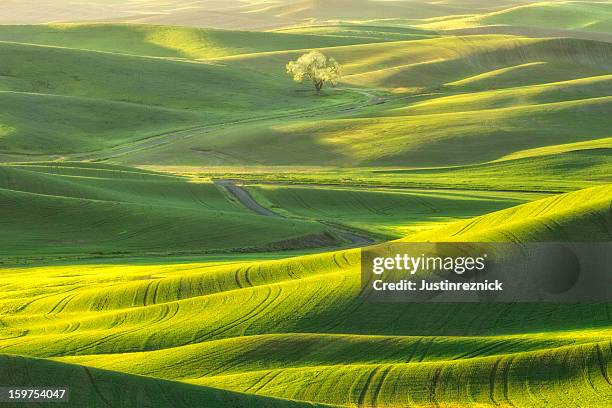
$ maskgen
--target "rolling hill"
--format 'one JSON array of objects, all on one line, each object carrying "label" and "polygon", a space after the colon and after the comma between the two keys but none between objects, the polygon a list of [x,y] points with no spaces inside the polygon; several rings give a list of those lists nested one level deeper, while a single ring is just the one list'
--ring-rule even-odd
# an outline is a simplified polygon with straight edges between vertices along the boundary
[{"label": "rolling hill", "polygon": [[40,1],[26,0],[7,0],[0,20],[0,24],[36,24],[54,22],[81,21],[120,21],[132,23],[147,23],[186,26],[262,30],[307,22],[316,19],[401,17],[411,19],[467,13],[477,11],[483,12],[497,10],[514,5],[523,3],[528,0],[509,0],[499,1],[494,4],[480,0],[451,0],[440,3],[427,3],[417,0],[405,0],[395,1],[391,4],[382,4],[377,0],[360,0],[356,1],[338,0],[325,1],[315,0],[271,0],[264,2],[257,0],[193,0],[186,3],[181,0],[146,0],[134,2],[91,0],[86,3],[69,0],[44,0]]},{"label": "rolling hill", "polygon": [[[609,137],[590,141],[551,146],[518,152],[496,161],[481,164],[432,169],[421,169],[379,170],[361,175],[361,181],[365,183],[416,187],[420,186],[483,189],[505,189],[515,191],[563,192],[600,185],[611,182],[610,171],[612,165]],[[564,172],[568,174],[560,178],[559,174]]]},{"label": "rolling hill", "polygon": [[366,188],[318,186],[314,185],[305,186],[273,185],[249,185],[248,189],[258,201],[273,209],[290,217],[325,220],[326,222],[339,223],[363,230],[368,230],[397,237],[403,236],[420,229],[430,229],[434,226],[477,215],[484,214],[538,199],[541,195],[530,193],[487,192],[435,190],[416,190],[388,189],[372,187]]},{"label": "rolling hill", "polygon": [[33,386],[46,387],[69,387],[68,400],[72,406],[105,407],[112,406],[122,406],[136,404],[140,407],[159,407],[169,403],[176,407],[191,407],[197,404],[205,404],[209,406],[237,407],[268,407],[272,408],[309,407],[323,407],[328,405],[316,404],[261,397],[156,379],[136,376],[35,359],[2,355],[0,359],[2,366],[11,368],[0,373],[0,382],[6,385],[19,387],[26,383]]},{"label": "rolling hill", "polygon": [[587,242],[608,241],[612,238],[610,224],[612,196],[610,185],[606,185],[548,198],[543,200],[480,217],[467,222],[459,223],[435,231],[425,232],[421,235],[414,235],[408,239],[416,241],[423,240],[427,241],[440,238],[453,241],[457,240],[469,242],[472,238],[480,240],[509,242],[534,241],[548,242],[556,240],[562,241]]},{"label": "rolling hill", "polygon": [[[438,167],[481,163],[499,159],[519,151],[544,147],[549,145],[581,142],[609,137],[608,118],[604,115],[610,108],[610,97],[602,97],[493,109],[446,113],[383,116],[374,117],[321,120],[315,123],[308,120],[296,120],[280,125],[275,122],[263,122],[235,127],[189,139],[151,150],[137,151],[119,158],[119,162],[134,165],[152,163],[172,165],[172,156],[186,152],[182,156],[184,165],[197,166],[210,158],[196,153],[208,150],[229,158],[214,164],[235,165],[239,164],[262,165],[318,165],[356,167]],[[295,152],[291,157],[283,153],[289,151]]]},{"label": "rolling hill", "polygon": [[[173,58],[194,60],[215,58],[234,55],[286,50],[300,50],[312,48],[321,48],[364,43],[390,41],[387,37],[379,35],[375,37],[367,34],[348,36],[343,33],[318,35],[311,33],[275,32],[255,32],[232,30],[220,30],[170,26],[138,24],[52,24],[48,25],[0,25],[0,41],[42,45],[103,52],[165,58]],[[410,34],[416,35],[422,31],[412,29]]]},{"label": "rolling hill", "polygon": [[[540,67],[541,77],[508,75],[494,87],[498,88],[552,82],[609,74],[611,45],[603,42],[566,38],[536,39],[518,36],[500,35],[475,35],[471,36],[449,36],[413,41],[395,41],[382,43],[335,47],[321,50],[327,52],[343,64],[345,71],[344,82],[363,87],[377,87],[400,90],[435,89],[443,85],[475,76],[532,63],[547,63]],[[268,72],[275,66],[281,65],[300,54],[290,51],[256,55],[231,56],[217,59],[229,64],[251,68],[257,71]],[[537,64],[530,69],[537,70]],[[485,85],[481,90],[490,89]]]},{"label": "rolling hill", "polygon": [[[205,165],[209,164],[252,165],[430,166],[474,164],[494,160],[528,149],[593,140],[609,136],[606,118],[599,113],[608,109],[609,77],[612,49],[608,43],[571,39],[534,39],[505,36],[466,36],[339,46],[322,48],[345,64],[346,75],[342,89],[327,92],[324,98],[313,97],[305,87],[294,87],[282,71],[285,63],[299,54],[295,51],[269,51],[263,44],[284,48],[292,46],[280,38],[292,38],[298,47],[310,43],[304,38],[357,40],[362,37],[272,33],[259,33],[259,40],[246,33],[148,26],[82,25],[48,31],[43,27],[29,26],[9,31],[15,40],[45,42],[54,46],[7,42],[0,43],[0,52],[5,61],[0,78],[0,103],[7,108],[0,116],[0,151],[6,160],[18,160],[25,152],[43,159],[109,159],[126,164]],[[209,59],[200,63],[130,55],[165,53],[164,45],[151,43],[145,36],[166,38],[169,55],[215,56],[216,46],[228,53],[253,53]],[[459,149],[450,160],[439,147]],[[198,33],[214,36],[211,49]],[[121,54],[98,51],[112,46],[122,50]],[[195,42],[179,41],[184,35],[195,37]],[[135,80],[125,81],[135,71],[141,72]],[[65,46],[99,48],[94,51]],[[320,120],[314,125],[310,118],[316,115]],[[103,37],[102,44],[88,44]],[[550,126],[533,126],[536,121]],[[232,93],[225,87],[232,83]]]},{"label": "rolling hill", "polygon": [[[0,386],[71,386],[69,406],[209,407],[220,408],[265,407],[566,407],[602,408],[612,406],[612,303],[389,303],[373,301],[362,288],[361,247],[393,238],[400,242],[612,242],[612,49],[609,2],[550,1],[420,0],[233,0],[51,1],[7,0],[0,15],[0,47]],[[297,85],[286,75],[285,65],[309,49],[318,49],[342,63],[345,75],[339,85],[317,95],[308,83]]]},{"label": "rolling hill", "polygon": [[612,29],[612,5],[608,2],[568,1],[545,1],[520,5],[485,14],[477,15],[472,17],[453,19],[446,19],[440,22],[428,23],[423,26],[432,29],[449,29],[464,28],[472,26],[500,25],[513,26],[600,32],[609,33]]},{"label": "rolling hill", "polygon": [[4,258],[22,258],[116,256],[151,254],[192,253],[200,254],[215,251],[240,250],[287,249],[335,245],[341,242],[322,225],[309,220],[285,219],[270,219],[254,214],[234,201],[218,187],[210,183],[192,183],[185,179],[112,166],[96,165],[42,163],[34,165],[0,165],[1,226],[2,254]]},{"label": "rolling hill", "polygon": [[[156,58],[123,55],[54,47],[3,42],[0,47],[3,65],[0,69],[0,103],[5,109],[0,116],[0,150],[3,154],[16,156],[23,153],[27,146],[27,154],[44,154],[55,157],[62,154],[94,150],[160,135],[172,130],[184,130],[196,127],[205,134],[208,126],[277,114],[281,116],[292,110],[304,110],[300,89],[287,88],[278,78],[283,71],[272,77],[219,65],[165,60]],[[326,98],[319,99],[305,109],[310,111],[353,101],[363,97],[353,94],[336,94]],[[234,83],[234,94],[227,94],[226,83]]]},{"label": "rolling hill", "polygon": [[[4,353],[23,354],[141,375],[151,376],[261,395],[342,405],[366,403],[388,408],[398,403],[459,404],[474,401],[482,404],[509,403],[522,407],[545,402],[560,405],[580,399],[582,406],[602,407],[609,403],[609,304],[405,304],[365,303],[360,294],[359,251],[343,251],[270,261],[192,263],[181,265],[83,265],[5,269],[1,281],[0,309],[4,316],[0,349]],[[542,241],[554,236],[566,240],[609,240],[611,189],[609,185],[545,199],[417,235],[413,239],[489,240]],[[525,383],[535,392],[523,393]]]},{"label": "rolling hill", "polygon": [[[575,143],[609,137],[608,119],[602,113],[609,109],[609,77],[612,48],[608,43],[569,39],[538,40],[503,36],[471,36],[336,47],[328,50],[341,61],[346,61],[346,85],[381,87],[383,103],[372,107],[355,109],[342,115],[322,114],[315,123],[309,117],[255,122],[175,141],[169,145],[129,152],[116,161],[135,166],[150,163],[173,165],[173,157],[181,154],[183,165],[286,165],[438,167],[481,163],[499,159],[517,152],[557,144]],[[296,55],[290,52],[259,54],[219,59],[233,66],[265,71],[281,64]],[[395,93],[412,89],[408,95]]]}]

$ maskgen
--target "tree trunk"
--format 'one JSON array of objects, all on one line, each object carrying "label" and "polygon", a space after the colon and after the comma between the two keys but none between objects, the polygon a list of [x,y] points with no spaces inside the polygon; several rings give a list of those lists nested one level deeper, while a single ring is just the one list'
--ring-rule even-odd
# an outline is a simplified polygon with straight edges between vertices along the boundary
[{"label": "tree trunk", "polygon": [[319,94],[323,86],[323,81],[313,81],[316,89],[317,94]]}]

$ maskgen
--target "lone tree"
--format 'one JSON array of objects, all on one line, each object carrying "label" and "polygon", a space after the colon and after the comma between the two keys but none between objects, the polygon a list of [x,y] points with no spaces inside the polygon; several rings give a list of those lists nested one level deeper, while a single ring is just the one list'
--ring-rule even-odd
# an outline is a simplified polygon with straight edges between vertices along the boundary
[{"label": "lone tree", "polygon": [[286,67],[288,74],[292,76],[295,82],[311,81],[318,94],[327,82],[334,87],[342,77],[342,69],[340,65],[334,58],[328,57],[318,51],[312,51],[303,55],[295,61],[290,61]]}]

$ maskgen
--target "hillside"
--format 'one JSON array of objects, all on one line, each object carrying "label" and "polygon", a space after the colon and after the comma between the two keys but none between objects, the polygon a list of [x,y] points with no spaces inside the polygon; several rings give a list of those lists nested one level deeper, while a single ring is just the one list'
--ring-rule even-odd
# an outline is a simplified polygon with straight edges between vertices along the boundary
[{"label": "hillside", "polygon": [[417,0],[402,0],[389,4],[381,5],[379,0],[360,0],[356,1],[338,0],[327,1],[313,0],[271,0],[264,2],[257,0],[190,0],[186,6],[183,0],[145,0],[134,2],[91,0],[85,3],[68,0],[8,0],[0,17],[0,24],[36,24],[53,22],[82,21],[120,21],[132,23],[147,23],[217,28],[262,30],[307,22],[315,18],[336,19],[340,17],[371,18],[378,18],[382,16],[401,17],[413,19],[479,11],[483,12],[495,10],[526,2],[526,0],[509,0],[499,1],[493,5],[483,0],[449,0],[442,3],[427,3]]},{"label": "hillside", "polygon": [[278,212],[293,217],[324,220],[333,223],[339,223],[363,230],[369,230],[397,237],[403,236],[415,230],[430,229],[437,225],[492,212],[538,199],[544,195],[529,193],[516,193],[496,191],[486,192],[459,190],[454,191],[426,189],[422,190],[411,190],[369,187],[364,188],[331,186],[297,186],[278,184],[248,185],[248,189],[257,200]]},{"label": "hillside", "polygon": [[85,257],[98,256],[155,255],[203,253],[218,251],[253,249],[286,249],[335,245],[342,243],[327,231],[325,226],[309,220],[270,219],[256,215],[234,201],[221,189],[211,183],[192,183],[185,179],[112,167],[72,164],[59,167],[51,162],[35,165],[0,166],[0,194],[3,203],[0,207],[0,240],[2,248],[0,252],[5,258]]},{"label": "hillside", "polygon": [[430,29],[451,29],[464,28],[473,26],[500,25],[543,28],[601,32],[608,33],[612,32],[612,4],[607,2],[569,1],[545,1],[511,7],[494,12],[466,18],[449,19],[422,25]]},{"label": "hillside", "polygon": [[[556,144],[574,143],[609,137],[608,119],[602,113],[609,109],[609,76],[612,47],[606,43],[568,39],[539,40],[501,36],[470,36],[337,47],[330,49],[334,56],[345,63],[347,85],[372,86],[379,92],[395,92],[380,97],[388,103],[355,110],[341,116],[321,115],[316,123],[309,118],[280,121],[263,121],[235,126],[156,148],[132,152],[121,157],[119,162],[134,165],[150,162],[172,165],[176,156],[181,155],[183,165],[204,165],[214,160],[215,165],[283,165],[392,166],[419,167],[476,164],[498,159],[520,151]],[[262,74],[296,55],[286,52],[225,58],[220,60],[233,66],[261,70]],[[196,153],[204,150],[215,152],[206,156]],[[396,94],[411,89],[409,95]],[[228,158],[219,160],[222,153]]]},{"label": "hillside", "polygon": [[[4,0],[0,12],[0,387],[71,386],[69,407],[167,407],[245,408],[554,407],[607,408],[612,406],[612,302],[552,303],[498,303],[481,291],[463,303],[383,302],[362,289],[362,248],[387,242],[510,242],[522,247],[533,242],[612,242],[612,12],[610,2],[507,0],[111,0]],[[317,93],[309,80],[297,85],[286,73],[286,64],[314,48],[337,60],[344,68],[340,82]],[[581,263],[580,277],[588,280],[595,272]]]},{"label": "hillside", "polygon": [[[3,352],[53,358],[67,362],[263,395],[343,405],[375,400],[382,407],[410,401],[424,404],[505,401],[522,407],[548,400],[560,405],[579,397],[585,406],[604,407],[609,401],[609,318],[608,304],[406,304],[364,303],[360,296],[359,251],[351,250],[281,260],[171,265],[90,265],[5,269],[1,282],[3,290],[0,303],[6,340],[0,340]],[[553,233],[565,240],[609,240],[611,186],[606,186],[546,199],[430,232],[437,239],[508,239],[524,241],[548,240]],[[26,323],[29,331],[17,343],[8,338],[22,332]],[[525,382],[539,392],[528,395],[522,392]],[[410,400],[393,391],[401,383]],[[560,375],[574,386],[568,388],[555,380]],[[468,382],[472,387],[457,387]]]},{"label": "hillside", "polygon": [[0,41],[52,46],[86,50],[165,58],[206,59],[243,54],[287,50],[299,50],[311,48],[320,48],[374,42],[390,41],[382,36],[374,37],[365,34],[361,35],[347,36],[342,33],[319,35],[284,32],[255,32],[232,30],[201,29],[197,28],[141,24],[137,25],[125,24],[53,24],[49,25],[24,25],[16,26],[6,25],[0,26]]},{"label": "hillside", "polygon": [[128,404],[136,404],[140,407],[159,407],[171,402],[174,407],[191,407],[198,403],[218,407],[260,407],[281,408],[324,407],[324,405],[261,397],[156,379],[136,376],[35,359],[12,356],[0,355],[0,364],[11,369],[0,372],[0,383],[9,386],[23,387],[25,386],[66,387],[69,383],[68,400],[72,406],[104,407],[113,406],[124,406]]},{"label": "hillside", "polygon": [[[147,26],[83,25],[50,32],[41,27],[27,26],[11,32],[14,40],[46,42],[55,46],[0,42],[0,53],[5,60],[0,78],[0,104],[6,108],[0,116],[0,152],[6,160],[18,160],[25,153],[38,155],[40,159],[109,159],[129,165],[157,164],[174,165],[252,165],[429,166],[474,164],[495,160],[521,151],[557,144],[577,143],[609,136],[607,118],[599,113],[608,109],[612,47],[607,43],[572,39],[534,39],[505,36],[483,36],[447,37],[328,47],[324,49],[344,64],[346,75],[341,89],[327,91],[322,99],[313,96],[306,86],[294,86],[284,74],[284,64],[299,53],[295,51],[266,51],[262,43],[285,48],[291,45],[275,38],[293,37],[300,47],[310,34],[259,33],[260,40],[240,32],[206,31],[217,37],[215,46],[202,48],[212,56],[218,46],[229,53],[254,52],[244,55],[221,57],[202,63],[129,55],[165,52],[163,47],[144,40],[143,35],[161,36],[168,41],[168,55],[197,55],[206,42],[179,42],[182,35],[192,35],[203,30]],[[121,54],[62,47],[66,46],[104,49],[112,46],[122,50]],[[318,35],[328,42],[338,38],[353,42],[362,37]],[[451,161],[439,147],[458,149]],[[371,145],[374,135],[385,135],[385,141]],[[128,73],[139,71],[143,63],[148,69],[135,77]],[[103,44],[88,44],[103,37]],[[532,124],[538,122],[560,129]],[[479,126],[483,120],[490,124],[486,127]],[[315,125],[311,117],[319,116]]]},{"label": "hillside", "polygon": [[611,217],[612,190],[610,185],[580,191],[545,199],[480,217],[469,221],[457,223],[441,229],[411,236],[409,240],[416,242],[442,239],[454,241],[470,241],[474,240],[510,242],[533,241],[549,242],[558,240],[563,241],[587,242],[608,241],[612,238]]},{"label": "hillside", "polygon": [[[610,174],[612,163],[609,137],[589,141],[559,145],[555,145],[518,152],[495,161],[482,164],[430,169],[419,169],[381,170],[370,173],[365,173],[361,180],[370,184],[381,184],[416,187],[420,186],[483,189],[503,189],[520,191],[565,192],[612,182]],[[565,177],[559,177],[560,172],[566,172]]]},{"label": "hillside", "polygon": [[[198,127],[202,133],[206,133],[206,126],[276,114],[283,115],[292,110],[304,110],[299,89],[288,88],[278,78],[283,70],[272,76],[243,71],[220,65],[192,63],[53,47],[0,42],[0,55],[3,61],[0,71],[0,106],[6,107],[0,115],[0,152],[7,155],[23,154],[27,148],[27,154],[59,155],[100,149],[164,134],[170,130],[182,130]],[[361,96],[353,94],[336,95],[317,100],[305,109],[315,110],[353,101]],[[236,94],[227,95],[226,83],[235,84]]]}]

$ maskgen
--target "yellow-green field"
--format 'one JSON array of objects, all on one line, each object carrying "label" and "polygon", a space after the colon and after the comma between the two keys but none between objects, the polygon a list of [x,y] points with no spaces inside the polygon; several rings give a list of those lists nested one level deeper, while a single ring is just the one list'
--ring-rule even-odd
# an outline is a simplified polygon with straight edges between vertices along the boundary
[{"label": "yellow-green field", "polygon": [[[365,304],[360,294],[359,251],[350,250],[271,261],[224,261],[167,265],[102,264],[6,268],[2,277],[3,338],[0,345],[4,353],[40,357],[63,362],[261,395],[345,405],[363,405],[426,404],[497,403],[532,406],[544,399],[560,406],[579,397],[585,406],[604,406],[610,402],[608,375],[610,356],[609,304]],[[542,200],[412,237],[416,240],[496,240],[541,241],[552,237],[567,239],[610,240],[610,185]],[[45,366],[49,370],[68,370],[63,366]],[[526,386],[538,391],[532,395],[524,392]],[[470,387],[455,387],[466,382]]]},{"label": "yellow-green field", "polygon": [[[445,2],[350,0],[190,1],[92,1],[85,5],[48,1],[11,2],[0,11],[0,387],[71,387],[69,407],[362,407],[612,407],[612,303],[372,303],[361,291],[360,247],[382,242],[612,242],[612,6],[611,2],[450,0]],[[285,64],[313,48],[340,61],[345,73],[337,88],[326,87],[319,96],[309,84],[294,84],[285,72]]]}]

